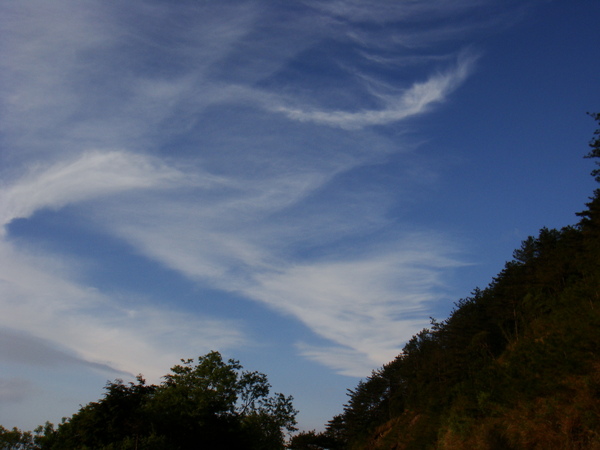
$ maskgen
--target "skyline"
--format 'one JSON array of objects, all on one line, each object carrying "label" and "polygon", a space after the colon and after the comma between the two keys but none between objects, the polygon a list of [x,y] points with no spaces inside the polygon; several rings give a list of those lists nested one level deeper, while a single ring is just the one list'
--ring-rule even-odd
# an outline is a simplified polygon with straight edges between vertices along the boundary
[{"label": "skyline", "polygon": [[48,419],[55,423],[101,395],[106,379],[132,379],[138,372],[154,383],[182,358],[193,358],[214,349],[269,377],[275,391],[294,396],[301,429],[319,428],[343,407],[346,389],[396,356],[411,336],[429,324],[429,318],[445,319],[454,302],[487,285],[523,240],[541,228],[573,225],[595,187],[590,162],[583,159],[595,125],[585,113],[599,110],[600,91],[596,25],[600,4],[587,0],[571,6],[554,1],[505,2],[482,0],[454,2],[328,1],[199,3],[190,1],[74,2],[33,0],[1,4],[0,139],[0,294],[0,424],[30,429]]}]

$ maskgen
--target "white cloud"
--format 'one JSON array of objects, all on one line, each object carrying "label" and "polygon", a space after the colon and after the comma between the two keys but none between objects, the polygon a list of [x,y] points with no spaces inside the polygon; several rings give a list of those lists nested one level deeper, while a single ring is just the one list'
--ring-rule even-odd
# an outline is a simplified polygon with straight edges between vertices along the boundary
[{"label": "white cloud", "polygon": [[62,267],[57,257],[26,254],[22,249],[15,249],[10,243],[0,242],[0,307],[3,313],[0,319],[0,327],[10,330],[17,326],[20,332],[30,336],[23,343],[28,343],[31,351],[22,353],[20,358],[29,358],[31,364],[47,364],[48,352],[40,359],[39,346],[55,347],[55,357],[85,364],[89,367],[104,370],[112,369],[132,373],[142,372],[150,378],[156,379],[184,354],[196,354],[216,348],[229,348],[242,345],[245,340],[240,324],[233,321],[191,315],[169,310],[169,305],[154,306],[128,302],[125,298],[113,299],[92,288],[80,284]]},{"label": "white cloud", "polygon": [[[3,119],[0,127],[6,144],[1,157],[11,156],[11,163],[29,158],[79,153],[91,148],[115,148],[139,151],[154,148],[172,135],[193,125],[195,114],[207,105],[231,96],[228,87],[208,79],[207,71],[231,51],[251,28],[255,15],[253,6],[245,4],[222,6],[196,3],[192,5],[161,5],[135,1],[116,4],[92,1],[85,4],[68,0],[50,2],[34,1],[0,4],[2,45],[0,49],[0,109]],[[191,26],[180,26],[188,20]]]},{"label": "white cloud", "polygon": [[464,81],[471,71],[476,58],[462,55],[456,67],[442,74],[437,74],[431,77],[427,81],[416,83],[402,94],[398,96],[390,95],[380,95],[379,98],[386,104],[382,109],[353,112],[341,111],[323,111],[311,109],[304,109],[285,106],[272,106],[273,110],[284,114],[291,119],[303,122],[312,122],[351,130],[374,125],[383,125],[399,121],[426,112],[433,104],[441,102]]},{"label": "white cloud", "polygon": [[[381,362],[379,358],[371,358],[363,353],[355,351],[351,348],[342,346],[333,346],[329,347],[323,346],[312,346],[300,342],[297,346],[299,352],[305,357],[332,369],[342,375],[362,378],[366,377],[373,368],[381,366]],[[399,353],[394,349],[392,354],[384,361],[389,361]]]},{"label": "white cloud", "polygon": [[[62,362],[68,361],[99,370],[134,373],[141,372],[156,379],[185,352],[193,354],[217,348],[229,348],[242,345],[247,341],[238,322],[190,315],[169,309],[168,305],[153,306],[120,298],[114,299],[91,287],[76,281],[77,265],[76,259],[62,261],[58,255],[44,254],[38,249],[34,254],[19,242],[0,240],[0,307],[3,311],[0,326],[8,330],[0,338],[14,346],[20,346],[19,357],[33,364],[48,364],[48,358]],[[26,218],[43,208],[59,209],[67,205],[76,205],[103,197],[121,202],[124,193],[170,191],[176,187],[186,189],[193,185],[197,190],[221,181],[215,177],[203,176],[198,172],[188,176],[155,158],[115,151],[103,152],[85,152],[78,157],[31,169],[28,174],[5,184],[0,192],[0,208],[4,226],[16,218]],[[0,352],[4,360],[14,360],[14,353]],[[14,326],[23,334],[17,339],[10,331]]]},{"label": "white cloud", "polygon": [[54,342],[45,340],[27,333],[22,330],[17,330],[2,328],[0,331],[0,360],[8,364],[23,364],[41,367],[60,367],[77,365],[86,367],[89,369],[99,370],[112,375],[124,375],[133,376],[131,373],[119,371],[107,364],[93,363],[82,358],[67,349],[62,349]]},{"label": "white cloud", "polygon": [[[310,214],[302,206],[308,197],[332,180],[332,172],[325,171],[302,174],[302,167],[290,180],[275,176],[250,183],[250,189],[243,189],[245,184],[221,177],[203,185],[184,172],[149,164],[126,170],[135,181],[112,182],[128,195],[109,195],[102,184],[86,191],[87,180],[101,180],[108,170],[104,165],[77,164],[81,171],[61,169],[66,165],[58,164],[40,175],[40,179],[53,179],[60,188],[50,189],[43,201],[30,201],[28,214],[36,207],[64,204],[104,194],[103,201],[78,206],[79,213],[90,217],[97,226],[125,240],[141,253],[185,275],[196,282],[253,299],[301,322],[316,334],[354,356],[351,367],[340,368],[346,357],[328,365],[343,373],[367,372],[399,352],[402,345],[426,320],[430,303],[437,300],[444,289],[444,273],[461,264],[452,256],[454,250],[442,237],[423,232],[394,237],[382,234],[352,251],[347,250],[353,238],[389,224],[382,216],[386,209],[372,208],[373,196],[351,197],[354,203],[347,208],[341,203],[331,210],[328,202]],[[73,342],[78,333],[89,337],[77,340],[77,353],[89,361],[104,363],[123,361],[131,357],[111,356],[121,342],[128,341],[128,351],[137,355],[151,354],[159,335],[164,346],[171,326],[179,331],[172,336],[173,346],[188,333],[200,341],[230,347],[241,342],[241,336],[230,323],[206,320],[197,328],[200,319],[188,322],[178,313],[166,313],[160,309],[120,307],[99,292],[88,290],[72,281],[68,269],[61,269],[56,260],[42,264],[43,259],[25,260],[21,252],[5,242],[1,248],[5,282],[2,286],[5,299],[26,299],[7,310],[10,317],[37,336],[57,342]],[[295,258],[294,252],[316,243],[325,244],[327,250],[318,257]],[[323,362],[329,350],[303,344],[302,354]],[[137,360],[132,359],[127,366],[120,363],[116,368],[143,366],[146,355]],[[58,320],[62,323],[60,336],[49,326]],[[30,192],[18,183],[8,192]],[[86,193],[81,197],[68,197],[71,191]],[[64,175],[70,189],[63,189],[64,183],[57,174]],[[120,181],[119,171],[106,175]],[[374,200],[386,204],[379,192]],[[29,187],[31,180],[26,178],[21,184]],[[368,216],[356,215],[357,208]]]},{"label": "white cloud", "polygon": [[[135,210],[129,219],[122,214],[133,205],[110,211],[105,217],[121,236],[145,254],[199,282],[252,299],[301,322],[319,336],[343,349],[343,354],[354,355],[351,366],[340,368],[345,358],[335,361],[321,356],[329,351],[304,344],[302,353],[345,373],[366,374],[375,366],[383,364],[400,352],[403,343],[427,323],[432,302],[441,300],[446,289],[445,278],[451,270],[462,265],[454,256],[455,251],[442,237],[427,233],[410,233],[399,239],[382,238],[351,253],[336,246],[329,257],[305,258],[300,262],[282,252],[282,240],[289,247],[299,246],[306,236],[294,236],[295,223],[268,223],[269,214],[263,215],[263,205],[256,210],[246,211],[244,221],[233,223],[242,217],[225,208],[217,215],[203,216],[203,208],[197,204],[184,202],[178,205],[155,204],[155,213],[140,214]],[[316,233],[308,242],[330,232],[325,225],[331,217],[314,217]],[[339,219],[350,227],[350,236],[361,231],[362,223],[347,216]]]},{"label": "white cloud", "polygon": [[[321,362],[331,360],[331,366],[338,368],[353,354],[352,365],[341,371],[355,374],[361,371],[363,377],[376,365],[382,365],[400,352],[403,343],[422,327],[426,320],[431,303],[440,299],[440,293],[445,289],[444,275],[450,269],[458,267],[462,264],[449,257],[452,251],[438,238],[424,234],[415,234],[400,242],[388,243],[389,249],[372,254],[346,255],[342,261],[324,261],[296,265],[256,275],[256,285],[247,288],[246,294],[300,320],[318,335],[338,345],[334,350],[304,345],[303,353]],[[339,357],[331,359],[324,356],[339,350]]]},{"label": "white cloud", "polygon": [[115,151],[85,153],[71,161],[59,162],[49,167],[31,169],[27,175],[7,186],[5,185],[0,193],[0,223],[5,225],[14,219],[29,217],[34,211],[45,208],[59,208],[71,203],[88,200],[102,196],[135,189],[163,187],[182,182],[183,174],[159,161],[144,156]]},{"label": "white cloud", "polygon": [[410,20],[421,20],[426,21],[439,16],[447,17],[478,6],[489,4],[488,0],[460,0],[449,2],[442,0],[432,0],[425,2],[418,0],[404,0],[400,2],[392,0],[381,0],[375,3],[366,3],[360,0],[304,0],[305,3],[335,17],[357,23],[386,23]]}]

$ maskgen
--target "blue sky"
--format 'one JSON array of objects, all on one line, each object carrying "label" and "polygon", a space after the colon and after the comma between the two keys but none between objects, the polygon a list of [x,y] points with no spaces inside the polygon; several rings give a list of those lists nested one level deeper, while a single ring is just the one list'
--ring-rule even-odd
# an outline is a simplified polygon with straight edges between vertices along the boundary
[{"label": "blue sky", "polygon": [[319,428],[342,409],[347,389],[398,354],[408,338],[428,324],[430,315],[443,320],[456,300],[489,283],[522,240],[543,228],[571,225],[595,187],[585,155],[595,125],[585,112],[600,110],[599,2],[461,0],[452,2],[328,0],[268,1],[8,1],[0,7],[0,424],[30,429],[47,420],[56,422],[99,397],[106,381],[142,373],[154,383],[180,360],[216,350],[268,375],[274,390],[294,396],[301,429]]}]

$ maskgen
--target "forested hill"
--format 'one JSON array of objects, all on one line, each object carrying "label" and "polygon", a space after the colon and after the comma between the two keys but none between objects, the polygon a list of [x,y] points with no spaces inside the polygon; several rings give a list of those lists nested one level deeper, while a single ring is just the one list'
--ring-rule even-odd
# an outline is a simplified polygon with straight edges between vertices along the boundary
[{"label": "forested hill", "polygon": [[[485,289],[476,289],[470,297],[458,301],[449,317],[441,322],[434,321],[407,343],[400,355],[349,391],[349,400],[341,414],[330,421],[324,433],[305,432],[294,439],[293,448],[334,449],[600,449],[600,189],[597,189],[576,225],[559,230],[543,228],[537,237],[529,237],[514,253],[513,258]],[[600,128],[590,143],[589,158],[600,158]],[[591,173],[600,183],[600,167]],[[593,118],[600,124],[600,114],[592,114]]]}]

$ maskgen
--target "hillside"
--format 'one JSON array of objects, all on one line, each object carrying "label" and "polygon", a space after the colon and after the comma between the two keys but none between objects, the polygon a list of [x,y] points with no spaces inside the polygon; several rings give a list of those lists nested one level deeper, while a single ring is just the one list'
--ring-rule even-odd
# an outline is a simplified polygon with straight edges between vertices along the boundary
[{"label": "hillside", "polygon": [[[475,289],[470,296],[457,302],[449,317],[441,322],[435,321],[411,339],[397,358],[376,371],[349,393],[349,400],[341,414],[330,421],[324,433],[304,433],[294,438],[292,449],[321,449],[596,449],[600,446],[600,189],[597,189],[576,225],[559,230],[543,228],[537,237],[530,237],[513,253],[513,258],[485,289]],[[586,157],[600,159],[600,128],[590,143],[591,151]],[[600,168],[591,173],[600,183]],[[593,118],[600,123],[600,114],[592,114]]]}]

